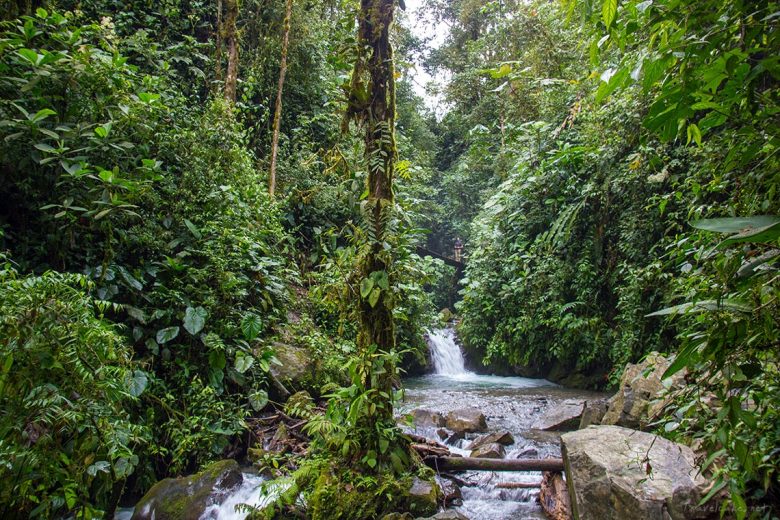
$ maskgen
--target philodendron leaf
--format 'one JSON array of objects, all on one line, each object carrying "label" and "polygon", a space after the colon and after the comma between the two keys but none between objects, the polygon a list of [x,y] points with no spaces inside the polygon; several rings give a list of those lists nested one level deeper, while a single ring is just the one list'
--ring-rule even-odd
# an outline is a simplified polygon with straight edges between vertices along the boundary
[{"label": "philodendron leaf", "polygon": [[138,397],[142,394],[146,387],[148,383],[148,379],[146,373],[140,370],[136,370],[132,372],[132,376],[128,378],[127,383],[128,389],[128,393],[134,397]]},{"label": "philodendron leaf", "polygon": [[259,411],[263,408],[268,404],[268,395],[266,391],[262,390],[259,390],[249,395],[249,402],[252,407],[255,411]]},{"label": "philodendron leaf", "polygon": [[195,308],[187,307],[183,323],[184,327],[190,334],[195,335],[199,333],[203,329],[208,313],[204,308],[199,306]]},{"label": "philodendron leaf", "polygon": [[374,280],[371,278],[366,278],[361,282],[360,291],[361,297],[365,299],[368,297],[374,287]]},{"label": "philodendron leaf", "polygon": [[159,330],[156,335],[156,340],[158,344],[162,344],[166,343],[170,341],[178,336],[180,330],[178,326],[169,327]]},{"label": "philodendron leaf", "polygon": [[374,288],[370,293],[368,297],[368,299],[369,303],[372,308],[375,307],[379,299],[381,293],[381,289],[377,288]]},{"label": "philodendron leaf", "polygon": [[234,367],[237,372],[242,373],[246,372],[254,363],[254,358],[250,355],[239,352],[236,356],[235,360]]},{"label": "philodendron leaf", "polygon": [[250,313],[244,316],[241,323],[241,329],[245,339],[248,341],[254,340],[259,334],[262,329],[262,322],[259,316]]}]

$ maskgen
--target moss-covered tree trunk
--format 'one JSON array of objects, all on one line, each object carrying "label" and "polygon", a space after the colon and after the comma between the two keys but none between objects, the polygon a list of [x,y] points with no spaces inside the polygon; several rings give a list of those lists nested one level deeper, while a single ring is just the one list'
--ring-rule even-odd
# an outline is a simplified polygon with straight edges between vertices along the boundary
[{"label": "moss-covered tree trunk", "polygon": [[224,23],[224,39],[228,48],[228,60],[224,93],[225,97],[228,101],[235,102],[236,98],[238,67],[239,54],[238,41],[237,20],[239,12],[239,0],[226,0],[226,13]]},{"label": "moss-covered tree trunk", "polygon": [[287,67],[287,60],[293,0],[286,0],[286,7],[283,31],[283,37],[281,53],[280,69],[273,123],[273,131],[271,151],[271,159],[269,175],[269,194],[272,199],[274,197],[276,188],[276,175],[278,151],[278,144],[280,131],[282,108],[282,97]]},{"label": "moss-covered tree trunk", "polygon": [[217,0],[216,36],[215,65],[215,78],[220,84],[223,78],[222,63],[222,11],[223,9],[222,0]]},{"label": "moss-covered tree trunk", "polygon": [[[394,0],[362,0],[358,39],[360,54],[352,77],[351,113],[365,130],[365,150],[368,173],[367,180],[368,196],[362,207],[368,243],[360,265],[361,280],[359,347],[365,361],[366,372],[364,378],[367,387],[377,391],[372,400],[377,410],[366,416],[367,427],[383,422],[392,422],[392,381],[395,371],[387,358],[374,357],[375,353],[390,352],[395,348],[395,329],[393,319],[393,299],[391,278],[393,251],[386,245],[392,241],[388,228],[394,212],[393,178],[396,156],[394,132],[395,96],[393,57],[389,38],[394,16]],[[368,363],[368,359],[386,359],[378,363]]]}]

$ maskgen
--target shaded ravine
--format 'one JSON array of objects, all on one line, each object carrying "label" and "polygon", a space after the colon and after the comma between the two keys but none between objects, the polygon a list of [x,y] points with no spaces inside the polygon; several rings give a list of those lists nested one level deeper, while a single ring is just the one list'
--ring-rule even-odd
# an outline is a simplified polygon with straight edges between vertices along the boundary
[{"label": "shaded ravine", "polygon": [[[534,430],[534,423],[566,400],[585,400],[602,394],[564,388],[543,379],[483,375],[468,371],[454,330],[448,328],[429,332],[428,340],[435,373],[405,380],[406,396],[397,413],[403,415],[418,407],[445,414],[457,408],[472,407],[479,409],[486,416],[489,432],[506,430],[512,433],[515,443],[507,448],[506,459],[560,457],[559,433]],[[463,504],[454,508],[473,520],[534,519],[545,518],[537,501],[538,490],[520,489],[506,489],[496,486],[500,483],[535,483],[541,480],[541,472],[468,472],[458,476],[476,486],[462,486]],[[434,427],[426,428],[412,427],[410,431],[436,441],[441,441]],[[453,452],[468,455],[469,451],[463,449],[477,434],[467,434],[466,439],[456,442],[451,448]]]},{"label": "shaded ravine", "polygon": [[[396,411],[399,418],[419,407],[445,414],[457,408],[472,407],[479,409],[486,417],[489,432],[508,430],[516,442],[507,448],[506,458],[537,458],[560,457],[559,434],[552,432],[533,430],[534,423],[547,412],[569,399],[584,400],[603,395],[579,390],[566,389],[546,380],[517,377],[504,377],[478,374],[467,370],[455,331],[451,327],[429,332],[428,342],[435,373],[405,380],[405,398]],[[466,472],[457,476],[471,485],[461,487],[463,499],[462,505],[452,507],[474,520],[545,519],[536,500],[538,493],[537,489],[507,489],[499,487],[501,483],[539,483],[541,472]],[[236,511],[236,505],[243,504],[258,506],[268,502],[268,498],[261,495],[260,483],[264,479],[251,473],[244,473],[243,483],[218,505],[212,505],[200,516],[200,520],[244,520],[248,514],[242,510]],[[463,448],[479,434],[466,434],[466,438],[449,446],[452,452],[466,456],[471,452]],[[406,430],[436,441],[441,441],[434,428],[411,427]],[[132,507],[117,511],[115,520],[129,520],[133,513]]]}]

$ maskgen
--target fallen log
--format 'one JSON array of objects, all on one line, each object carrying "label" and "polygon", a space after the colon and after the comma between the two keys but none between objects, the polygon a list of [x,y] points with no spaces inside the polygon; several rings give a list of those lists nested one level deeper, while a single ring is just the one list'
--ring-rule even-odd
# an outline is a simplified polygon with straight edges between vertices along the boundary
[{"label": "fallen log", "polygon": [[542,480],[538,500],[546,516],[551,520],[571,520],[572,516],[570,502],[567,485],[564,480],[561,472],[544,472]]},{"label": "fallen log", "polygon": [[442,446],[438,446],[430,444],[418,444],[414,443],[410,445],[410,448],[414,450],[419,454],[421,458],[449,456],[451,452],[446,447]]},{"label": "fallen log", "polygon": [[427,457],[424,461],[427,465],[438,471],[463,471],[467,470],[490,471],[552,471],[556,472],[563,471],[564,467],[562,459],[505,459],[437,456],[439,457]]},{"label": "fallen log", "polygon": [[541,487],[542,483],[540,482],[533,482],[529,483],[523,482],[500,482],[495,485],[496,488],[505,489],[537,489]]}]

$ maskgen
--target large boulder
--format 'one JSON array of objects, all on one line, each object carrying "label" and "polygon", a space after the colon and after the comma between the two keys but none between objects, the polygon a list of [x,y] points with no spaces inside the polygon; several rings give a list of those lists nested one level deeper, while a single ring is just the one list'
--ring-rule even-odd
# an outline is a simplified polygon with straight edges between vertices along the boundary
[{"label": "large boulder", "polygon": [[546,431],[567,431],[574,430],[578,428],[584,407],[584,401],[578,400],[566,400],[557,404],[551,405],[543,416],[536,420],[531,428]]},{"label": "large boulder", "polygon": [[431,480],[425,480],[415,477],[408,492],[409,506],[410,512],[417,515],[426,516],[437,513],[441,491],[437,483]]},{"label": "large boulder", "polygon": [[487,431],[487,426],[485,416],[479,409],[473,408],[464,408],[454,410],[448,413],[446,419],[446,427],[452,430],[456,433],[470,433]]},{"label": "large boulder", "polygon": [[222,503],[233,490],[243,482],[243,476],[237,462],[233,460],[223,460],[210,465],[200,473],[186,477],[165,479],[157,482],[137,504],[134,510],[131,520],[198,520],[203,513],[209,506]]},{"label": "large boulder", "polygon": [[308,349],[293,346],[279,342],[273,343],[274,356],[279,363],[271,363],[270,368],[271,374],[275,380],[282,384],[286,388],[292,391],[308,387],[316,378],[317,364],[311,355]]},{"label": "large boulder", "polygon": [[442,414],[426,409],[418,408],[411,412],[414,426],[420,428],[435,428],[445,426],[446,421]]},{"label": "large boulder", "polygon": [[564,434],[561,438],[561,448],[574,518],[581,520],[691,520],[707,518],[709,508],[697,506],[709,482],[699,474],[693,451],[688,447],[651,434],[615,426],[591,426],[586,429]]},{"label": "large boulder", "polygon": [[514,443],[514,439],[510,432],[506,430],[483,435],[475,439],[465,449],[474,450],[484,445],[495,443],[505,446],[508,446]]},{"label": "large boulder", "polygon": [[655,352],[650,354],[640,363],[626,365],[617,393],[608,401],[607,410],[601,422],[605,425],[616,425],[638,429],[644,428],[652,418],[666,406],[667,402],[665,398],[668,389],[676,388],[684,384],[684,372],[681,371],[666,380],[662,381],[661,376],[669,367],[672,361]]}]

